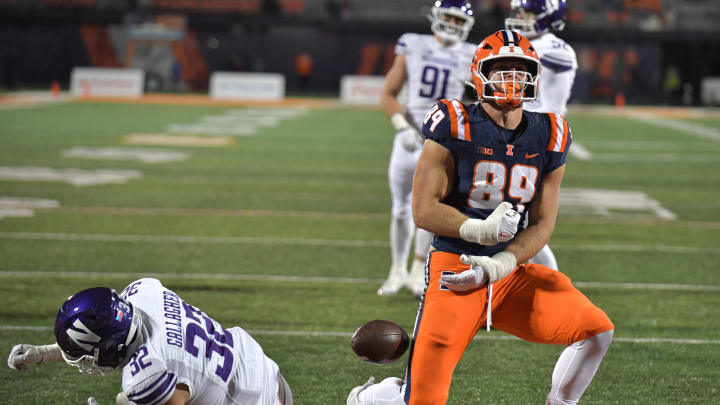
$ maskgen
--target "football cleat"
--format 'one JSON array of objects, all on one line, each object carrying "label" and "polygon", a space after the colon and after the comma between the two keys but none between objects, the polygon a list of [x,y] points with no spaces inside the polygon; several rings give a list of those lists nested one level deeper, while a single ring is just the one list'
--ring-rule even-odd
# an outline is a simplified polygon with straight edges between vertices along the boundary
[{"label": "football cleat", "polygon": [[[506,30],[500,30],[486,37],[477,47],[471,67],[472,80],[479,100],[492,101],[503,106],[517,106],[524,101],[536,100],[539,75],[541,69],[538,55],[528,39],[517,32]],[[492,70],[493,66],[499,66]]]},{"label": "football cleat", "polygon": [[533,38],[550,31],[561,31],[565,28],[566,0],[512,0],[510,5],[511,7],[511,13],[510,17],[505,19],[505,26],[507,30],[514,30],[529,38]]},{"label": "football cleat", "polygon": [[348,405],[363,405],[359,398],[359,394],[363,391],[368,387],[374,384],[374,377],[371,376],[367,382],[361,386],[358,386],[352,389],[349,394],[346,403]]},{"label": "football cleat", "polygon": [[131,353],[128,353],[128,348],[134,341],[140,329],[141,317],[133,308],[131,304],[124,300],[113,290],[102,287],[96,287],[78,292],[66,300],[57,313],[54,331],[64,361],[85,374],[108,374],[123,363]]},{"label": "football cleat", "polygon": [[[436,0],[431,9],[431,14],[427,16],[431,23],[431,29],[434,34],[443,40],[452,43],[465,41],[474,23],[474,18],[471,3],[467,0]],[[454,17],[462,21],[461,25],[450,17]]]},{"label": "football cleat", "polygon": [[395,295],[405,285],[407,278],[407,272],[404,268],[398,267],[392,267],[389,274],[387,279],[383,283],[381,287],[377,290],[377,294],[383,296],[388,296]]}]

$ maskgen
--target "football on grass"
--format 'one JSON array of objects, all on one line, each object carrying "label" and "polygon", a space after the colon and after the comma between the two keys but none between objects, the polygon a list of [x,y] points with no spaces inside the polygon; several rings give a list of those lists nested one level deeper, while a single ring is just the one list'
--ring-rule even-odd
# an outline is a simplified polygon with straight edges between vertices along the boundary
[{"label": "football on grass", "polygon": [[406,332],[399,326],[391,321],[383,320],[373,320],[360,327],[353,335],[351,339],[351,346],[354,352],[360,357],[369,362],[377,364],[385,364],[393,362],[402,356],[407,349],[409,344],[409,338]]}]

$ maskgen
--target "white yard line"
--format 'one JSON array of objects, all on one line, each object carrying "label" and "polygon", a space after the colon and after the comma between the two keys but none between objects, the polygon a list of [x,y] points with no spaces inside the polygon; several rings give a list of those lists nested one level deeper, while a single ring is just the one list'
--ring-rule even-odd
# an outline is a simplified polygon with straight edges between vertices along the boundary
[{"label": "white yard line", "polygon": [[[333,219],[343,220],[348,219],[381,220],[390,220],[390,213],[349,212],[296,211],[292,210],[265,210],[243,209],[210,209],[188,208],[153,208],[131,207],[93,206],[68,206],[55,208],[55,211],[85,213],[102,213],[116,215],[152,215],[181,216],[225,216],[248,217],[287,217]],[[698,221],[678,220],[670,222],[652,218],[631,218],[623,217],[622,219],[602,217],[591,218],[576,216],[565,216],[561,222],[574,223],[593,223],[633,225],[705,228],[720,228],[720,221]]]},{"label": "white yard line", "polygon": [[[204,273],[152,273],[118,272],[76,271],[72,272],[58,271],[0,271],[0,277],[26,277],[30,278],[47,277],[78,278],[137,279],[148,277],[161,279],[210,280],[239,280],[285,282],[312,283],[366,284],[380,284],[384,279],[366,278],[305,276],[270,275],[248,274]],[[703,291],[720,292],[720,286],[709,285],[672,284],[650,283],[603,282],[587,282],[577,281],[572,283],[579,288],[623,289],[691,291]]]},{"label": "white yard line", "polygon": [[368,247],[373,248],[388,247],[389,241],[371,240],[353,240],[306,238],[243,237],[187,236],[155,235],[125,235],[91,234],[45,233],[11,232],[0,232],[0,239],[43,240],[77,241],[94,242],[134,242],[157,243],[232,244],[292,245],[339,247]]},{"label": "white yard line", "polygon": [[577,142],[573,142],[569,150],[569,153],[579,160],[589,161],[593,159],[593,154],[586,148],[582,145]]},{"label": "white yard line", "polygon": [[124,207],[71,206],[61,208],[58,210],[69,212],[92,213],[104,213],[122,215],[151,215],[184,216],[182,215],[197,216],[201,215],[214,216],[262,217],[287,217],[310,218],[335,219],[363,219],[390,220],[390,213],[364,213],[360,212],[354,213],[309,211],[277,210],[228,209],[208,209],[186,208],[158,208]]},{"label": "white yard line", "polygon": [[89,271],[62,272],[44,271],[0,271],[0,277],[52,277],[54,276],[66,278],[86,278],[90,277],[101,278],[124,279],[130,278],[137,279],[148,277],[162,279],[211,280],[238,280],[261,281],[293,282],[320,283],[363,284],[374,284],[381,283],[383,279],[363,278],[331,277],[299,276],[273,275],[243,274],[205,273],[153,273],[115,272],[109,273]]},{"label": "white yard line", "polygon": [[[353,332],[325,331],[294,331],[272,330],[246,330],[250,335],[259,336],[310,337],[337,337],[348,338],[352,336]],[[720,340],[704,339],[659,338],[643,338],[621,337],[613,337],[613,343],[655,343],[678,344],[720,344]],[[1,325],[0,330],[5,331],[52,331],[54,327],[46,326]],[[501,335],[481,333],[475,336],[473,340],[506,341],[522,341],[518,338],[510,335]]]},{"label": "white yard line", "polygon": [[665,128],[672,129],[703,138],[716,141],[720,141],[720,133],[717,129],[699,124],[666,118],[660,116],[655,114],[640,112],[635,112],[626,115],[626,117],[649,124]]},{"label": "white yard line", "polygon": [[[0,232],[0,239],[23,240],[46,240],[69,241],[98,242],[127,242],[165,243],[242,244],[319,246],[334,247],[383,248],[389,247],[389,240],[353,240],[314,238],[287,238],[230,236],[226,237],[216,236],[184,236],[162,235],[122,235],[100,234],[48,233],[19,232]],[[720,254],[720,248],[710,248],[683,246],[646,245],[582,244],[568,244],[552,243],[553,249],[561,250],[615,252],[649,252],[683,254]]]}]

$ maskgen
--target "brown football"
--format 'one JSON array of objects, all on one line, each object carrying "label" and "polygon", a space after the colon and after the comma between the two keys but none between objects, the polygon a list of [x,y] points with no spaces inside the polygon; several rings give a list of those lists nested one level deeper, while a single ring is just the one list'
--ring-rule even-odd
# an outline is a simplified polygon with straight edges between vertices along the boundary
[{"label": "brown football", "polygon": [[354,352],[360,357],[369,362],[377,364],[387,364],[396,360],[402,356],[409,346],[409,338],[406,332],[399,326],[391,321],[383,320],[373,320],[360,327],[353,335],[351,339],[351,346]]}]

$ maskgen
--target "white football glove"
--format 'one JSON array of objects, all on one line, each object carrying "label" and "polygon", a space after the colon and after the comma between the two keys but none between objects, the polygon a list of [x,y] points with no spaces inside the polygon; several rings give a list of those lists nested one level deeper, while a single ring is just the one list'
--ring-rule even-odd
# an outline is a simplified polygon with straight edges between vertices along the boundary
[{"label": "white football glove", "polygon": [[423,146],[424,138],[407,120],[403,114],[398,112],[393,114],[390,118],[392,124],[396,131],[396,137],[399,137],[400,142],[404,149],[410,152],[412,152]]},{"label": "white football glove", "polygon": [[412,152],[423,146],[424,139],[420,133],[416,129],[412,127],[408,127],[397,132],[396,136],[400,138],[401,144],[406,151]]},{"label": "white football glove", "polygon": [[27,364],[39,364],[45,361],[61,361],[62,357],[59,346],[57,344],[37,346],[28,344],[18,344],[13,347],[8,358],[8,366],[13,369],[20,370],[27,370]]},{"label": "white football glove", "polygon": [[444,285],[454,291],[465,291],[477,288],[486,283],[491,284],[502,279],[511,273],[518,263],[513,253],[502,251],[491,257],[485,256],[462,255],[460,259],[463,263],[471,265],[470,269],[458,274],[444,275],[440,277],[440,284]]},{"label": "white football glove", "polygon": [[123,392],[119,392],[116,397],[116,405],[135,405],[135,403],[129,400],[125,393]]},{"label": "white football glove", "polygon": [[520,215],[514,210],[509,202],[502,202],[485,220],[477,219],[469,219],[464,222],[459,229],[459,233],[462,239],[474,243],[490,246],[495,245],[500,242],[507,242],[515,236],[520,219]]}]

